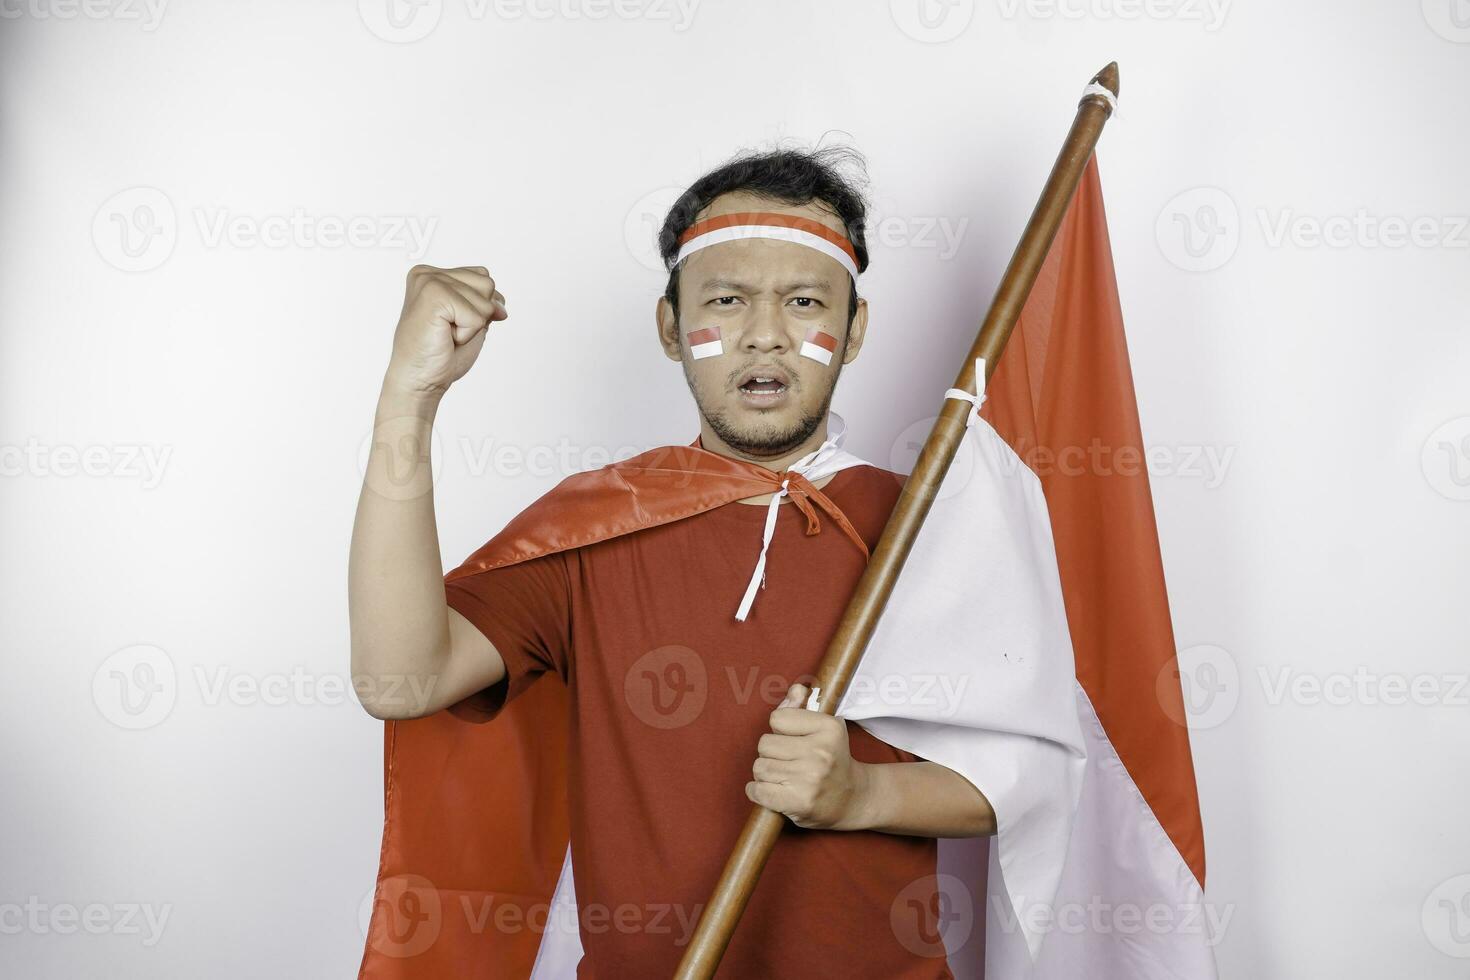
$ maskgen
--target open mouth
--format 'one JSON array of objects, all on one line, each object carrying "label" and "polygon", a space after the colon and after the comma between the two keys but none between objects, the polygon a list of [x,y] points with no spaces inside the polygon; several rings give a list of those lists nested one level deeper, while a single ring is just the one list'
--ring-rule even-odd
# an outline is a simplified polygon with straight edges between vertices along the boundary
[{"label": "open mouth", "polygon": [[758,377],[745,382],[740,386],[740,390],[749,393],[778,393],[786,390],[787,386],[783,383],[775,379]]},{"label": "open mouth", "polygon": [[766,405],[774,403],[782,399],[789,389],[791,379],[784,370],[776,368],[757,368],[746,372],[742,377],[737,387],[744,400],[753,404]]}]

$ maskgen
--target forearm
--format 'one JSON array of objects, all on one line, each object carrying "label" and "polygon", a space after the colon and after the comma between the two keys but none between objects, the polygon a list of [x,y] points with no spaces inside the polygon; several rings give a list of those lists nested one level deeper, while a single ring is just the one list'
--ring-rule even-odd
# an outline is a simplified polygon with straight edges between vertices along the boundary
[{"label": "forearm", "polygon": [[[352,676],[364,705],[373,712],[375,695],[422,689],[441,673],[450,646],[448,620],[434,506],[429,446],[439,398],[385,378],[375,415],[374,432],[354,524],[349,562],[349,608]],[[418,682],[418,686],[404,685],[405,680]]]},{"label": "forearm", "polygon": [[873,830],[895,834],[942,838],[990,836],[996,832],[996,818],[990,803],[977,788],[957,772],[933,762],[921,761],[909,763],[873,764],[854,762],[858,785],[853,804],[853,828]]}]

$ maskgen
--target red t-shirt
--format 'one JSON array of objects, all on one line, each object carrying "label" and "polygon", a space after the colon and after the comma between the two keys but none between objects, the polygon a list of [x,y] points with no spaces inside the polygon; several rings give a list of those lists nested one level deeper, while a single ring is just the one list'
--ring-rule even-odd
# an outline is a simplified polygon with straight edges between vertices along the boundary
[{"label": "red t-shirt", "polygon": [[[857,546],[824,514],[820,533],[807,537],[805,519],[793,504],[783,501],[768,556],[766,583],[744,623],[733,618],[757,559],[767,507],[736,503],[621,537],[468,576],[445,585],[448,603],[483,632],[503,657],[508,675],[489,693],[513,699],[544,671],[555,671],[568,686],[571,706],[569,797],[572,862],[583,950],[578,977],[614,978],[671,976],[751,807],[743,791],[771,712],[792,682],[809,684],[865,564]],[[787,823],[722,962],[720,978],[818,977],[950,978],[932,931],[937,847],[933,839],[870,832],[806,830]],[[840,471],[823,489],[873,549],[899,494],[901,476],[865,464]],[[917,759],[848,722],[851,755],[869,763],[911,762]]]}]

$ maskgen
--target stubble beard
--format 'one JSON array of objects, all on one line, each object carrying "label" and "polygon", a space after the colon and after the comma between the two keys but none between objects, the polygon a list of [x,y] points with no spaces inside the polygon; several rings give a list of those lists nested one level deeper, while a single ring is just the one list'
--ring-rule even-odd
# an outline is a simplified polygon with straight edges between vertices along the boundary
[{"label": "stubble beard", "polygon": [[737,423],[727,411],[707,408],[701,391],[690,375],[687,362],[685,368],[686,380],[700,413],[718,437],[733,450],[743,455],[761,458],[775,457],[790,453],[809,439],[826,418],[841,369],[841,363],[818,409],[814,412],[804,414],[793,423],[776,428],[776,423],[766,421],[757,416],[748,424]]}]

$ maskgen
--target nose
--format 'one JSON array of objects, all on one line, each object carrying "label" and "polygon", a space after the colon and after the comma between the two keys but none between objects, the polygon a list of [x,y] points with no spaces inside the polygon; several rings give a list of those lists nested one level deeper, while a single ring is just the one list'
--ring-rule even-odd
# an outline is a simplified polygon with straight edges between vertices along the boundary
[{"label": "nose", "polygon": [[763,300],[754,302],[741,337],[740,346],[743,351],[754,353],[776,352],[780,353],[788,350],[791,345],[788,327],[783,318],[778,300]]}]

